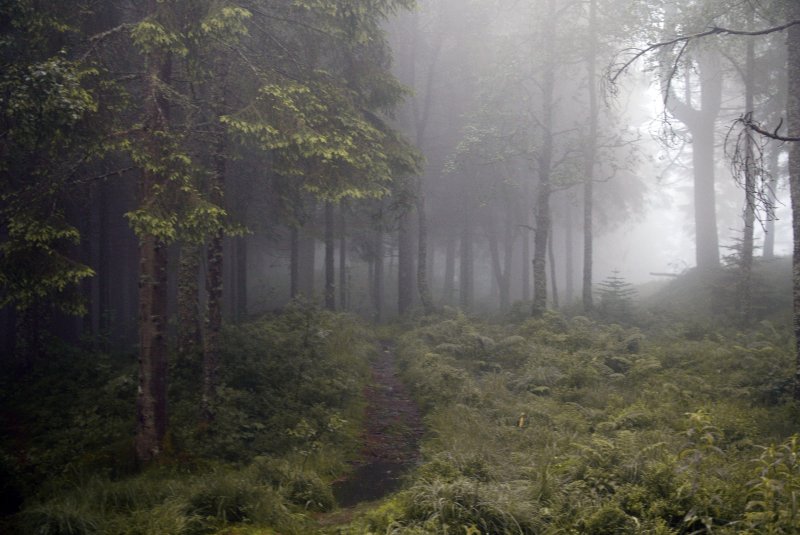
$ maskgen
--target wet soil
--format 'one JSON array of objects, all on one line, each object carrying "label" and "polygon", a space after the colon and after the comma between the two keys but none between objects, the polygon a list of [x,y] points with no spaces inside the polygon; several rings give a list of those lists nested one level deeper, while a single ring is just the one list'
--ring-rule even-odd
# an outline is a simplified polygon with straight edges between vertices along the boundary
[{"label": "wet soil", "polygon": [[353,463],[353,471],[333,484],[334,495],[340,507],[349,508],[363,502],[377,500],[398,489],[401,484],[401,478],[405,471],[419,461],[419,441],[423,431],[419,409],[411,399],[398,374],[393,347],[388,344],[382,344],[378,354],[371,364],[372,383],[365,388],[364,394],[366,401],[365,425],[362,435],[362,447],[358,458]]}]

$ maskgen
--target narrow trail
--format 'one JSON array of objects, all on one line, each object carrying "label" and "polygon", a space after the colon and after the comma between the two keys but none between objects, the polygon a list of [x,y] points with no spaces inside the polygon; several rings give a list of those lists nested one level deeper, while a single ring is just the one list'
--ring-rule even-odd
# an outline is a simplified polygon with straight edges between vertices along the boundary
[{"label": "narrow trail", "polygon": [[358,458],[354,463],[354,471],[332,485],[339,507],[348,508],[363,502],[379,499],[400,487],[402,473],[419,460],[419,442],[423,429],[419,409],[411,399],[398,375],[393,346],[383,342],[378,356],[371,364],[372,383],[363,390],[366,401],[365,425],[362,435],[362,448]]}]

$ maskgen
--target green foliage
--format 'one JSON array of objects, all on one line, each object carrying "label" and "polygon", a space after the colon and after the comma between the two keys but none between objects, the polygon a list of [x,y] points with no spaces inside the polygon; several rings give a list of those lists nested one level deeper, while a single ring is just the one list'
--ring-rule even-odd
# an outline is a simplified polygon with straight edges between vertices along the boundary
[{"label": "green foliage", "polygon": [[429,322],[402,336],[398,349],[404,376],[427,413],[428,435],[423,445],[424,461],[411,477],[408,489],[353,524],[354,532],[389,533],[693,533],[708,532],[789,533],[796,529],[793,502],[796,483],[795,439],[767,449],[755,446],[792,430],[798,417],[788,408],[780,408],[784,395],[767,394],[790,375],[792,350],[770,324],[757,325],[749,332],[717,332],[696,341],[681,328],[647,331],[595,322],[584,317],[565,318],[549,313],[517,324],[489,325],[458,316]]},{"label": "green foliage", "polygon": [[9,478],[3,493],[13,499],[28,501],[14,526],[27,533],[162,533],[210,533],[238,523],[274,527],[283,533],[308,533],[304,518],[312,511],[328,511],[335,506],[329,482],[346,468],[345,461],[355,454],[362,415],[361,392],[366,376],[368,354],[375,345],[364,328],[352,317],[325,312],[298,301],[283,312],[224,331],[226,364],[215,425],[199,427],[199,361],[174,363],[170,391],[172,424],[162,465],[135,477],[131,437],[132,419],[131,403],[135,396],[135,359],[127,355],[108,355],[79,348],[53,347],[52,356],[25,379],[24,388],[10,388],[19,381],[9,370],[2,378],[3,427],[0,471]]},{"label": "green foliage", "polygon": [[619,276],[619,272],[615,270],[605,279],[598,284],[599,299],[598,308],[598,312],[605,322],[629,322],[633,319],[634,307],[634,297],[637,293],[632,284],[626,282],[624,278]]}]

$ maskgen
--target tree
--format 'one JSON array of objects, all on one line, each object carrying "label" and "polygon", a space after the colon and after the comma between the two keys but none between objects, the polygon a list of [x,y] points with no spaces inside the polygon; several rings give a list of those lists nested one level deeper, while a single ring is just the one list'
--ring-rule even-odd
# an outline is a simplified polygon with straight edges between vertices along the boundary
[{"label": "tree", "polygon": [[750,38],[771,34],[786,31],[788,97],[786,110],[787,130],[785,136],[779,133],[782,122],[772,131],[766,129],[751,116],[744,114],[738,121],[743,127],[768,138],[790,143],[789,154],[789,180],[792,211],[793,243],[793,325],[795,337],[796,355],[794,385],[794,400],[800,400],[800,3],[789,1],[779,3],[783,10],[786,22],[757,30],[728,28],[714,25],[704,31],[678,36],[668,40],[650,44],[634,53],[611,77],[612,82],[617,78],[636,60],[652,51],[681,44],[684,49],[692,41],[703,40],[712,36],[743,36]]}]

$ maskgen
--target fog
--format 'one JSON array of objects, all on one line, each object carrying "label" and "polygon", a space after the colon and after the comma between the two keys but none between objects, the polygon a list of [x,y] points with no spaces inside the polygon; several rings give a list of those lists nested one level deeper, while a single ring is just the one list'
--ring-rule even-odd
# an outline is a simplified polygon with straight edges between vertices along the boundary
[{"label": "fog", "polygon": [[[613,274],[638,285],[694,270],[729,269],[751,257],[788,255],[791,245],[785,145],[761,136],[746,146],[742,120],[750,98],[757,123],[774,129],[786,110],[786,52],[778,32],[753,41],[754,62],[748,63],[747,39],[727,34],[679,40],[713,26],[737,26],[747,8],[712,2],[420,0],[412,11],[402,2],[390,2],[360,20],[362,34],[349,35],[344,14],[268,2],[267,11],[225,11],[231,54],[218,48],[217,37],[169,52],[160,72],[135,77],[159,59],[148,58],[149,48],[121,31],[144,15],[140,4],[121,2],[88,15],[62,13],[92,35],[42,43],[42,50],[12,51],[20,69],[44,69],[42,59],[61,52],[75,69],[89,61],[100,85],[85,80],[87,106],[71,92],[63,98],[77,109],[65,120],[72,137],[44,122],[37,131],[55,133],[33,148],[25,137],[6,145],[8,176],[38,176],[35,205],[10,177],[5,216],[19,225],[45,224],[53,249],[45,262],[24,255],[28,234],[3,230],[13,246],[7,260],[20,276],[5,286],[4,322],[11,327],[41,304],[54,310],[56,330],[69,339],[107,330],[118,343],[133,341],[141,308],[142,243],[167,251],[153,273],[167,273],[164,318],[183,310],[198,323],[205,310],[222,310],[221,323],[281,309],[296,297],[377,321],[452,307],[476,313],[567,308],[589,312],[599,283]],[[128,136],[142,126],[169,132],[150,146]],[[754,183],[745,196],[742,154],[755,152]],[[210,32],[205,13],[188,11],[176,35],[196,23]],[[36,277],[36,266],[50,266],[64,278]],[[753,24],[768,25],[771,14],[757,10]],[[746,223],[747,197],[755,210],[755,224]],[[169,158],[153,149],[172,146]],[[19,208],[36,205],[34,216]]]}]

